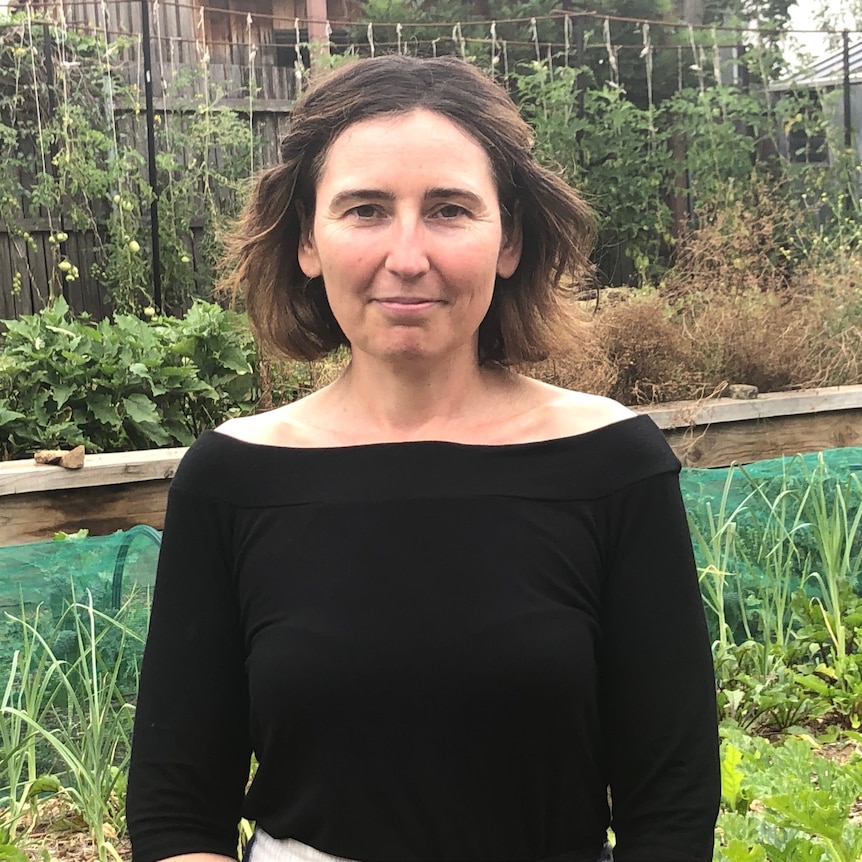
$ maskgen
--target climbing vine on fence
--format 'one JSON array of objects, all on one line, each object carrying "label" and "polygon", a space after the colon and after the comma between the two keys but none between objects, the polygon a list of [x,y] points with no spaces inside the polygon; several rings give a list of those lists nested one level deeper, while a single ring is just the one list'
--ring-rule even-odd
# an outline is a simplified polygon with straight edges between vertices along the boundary
[{"label": "climbing vine on fence", "polygon": [[[10,234],[36,252],[35,231],[48,231],[48,295],[41,297],[43,304],[81,276],[81,248],[92,247],[91,274],[115,310],[139,310],[153,304],[149,215],[152,194],[147,173],[143,95],[119,73],[121,53],[134,43],[130,37],[111,41],[38,20],[29,12],[19,13],[0,25],[0,155],[4,168],[0,175],[0,216]],[[238,210],[243,182],[250,172],[251,141],[247,121],[217,105],[219,90],[208,79],[205,68],[171,78],[164,96],[165,109],[156,115],[161,261],[165,308],[178,310],[187,307],[193,297],[210,295],[218,224]],[[81,234],[83,241],[69,246],[70,234]],[[26,255],[19,254],[19,268],[27,267]],[[10,290],[20,289],[20,270]]]}]

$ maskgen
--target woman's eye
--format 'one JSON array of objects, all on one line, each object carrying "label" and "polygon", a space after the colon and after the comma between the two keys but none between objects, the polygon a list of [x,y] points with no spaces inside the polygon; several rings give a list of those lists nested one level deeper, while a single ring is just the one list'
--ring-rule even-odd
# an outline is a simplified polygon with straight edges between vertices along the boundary
[{"label": "woman's eye", "polygon": [[466,212],[463,207],[453,204],[447,204],[438,208],[436,212],[437,216],[444,219],[454,219],[459,217]]},{"label": "woman's eye", "polygon": [[360,219],[369,219],[374,218],[379,215],[378,208],[370,203],[365,205],[361,205],[354,207],[350,210],[350,213]]}]

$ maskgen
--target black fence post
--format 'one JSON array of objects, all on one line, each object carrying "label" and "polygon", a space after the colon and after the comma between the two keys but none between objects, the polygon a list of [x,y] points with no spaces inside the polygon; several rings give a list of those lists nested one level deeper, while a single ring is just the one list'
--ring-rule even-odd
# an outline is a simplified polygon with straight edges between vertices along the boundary
[{"label": "black fence post", "polygon": [[582,68],[586,66],[586,54],[585,23],[584,16],[577,14],[574,17],[574,50],[576,67],[578,71],[576,78],[576,86],[577,90],[576,103],[578,114],[581,118],[584,113],[584,91],[586,84],[586,79],[584,74]]},{"label": "black fence post", "polygon": [[159,312],[163,311],[160,256],[158,205],[159,192],[156,164],[152,70],[152,62],[150,38],[150,21],[148,0],[141,0],[142,28],[142,45],[144,66],[145,110],[146,115],[149,182],[153,198],[150,207],[150,222],[153,278],[153,298],[155,307]]}]

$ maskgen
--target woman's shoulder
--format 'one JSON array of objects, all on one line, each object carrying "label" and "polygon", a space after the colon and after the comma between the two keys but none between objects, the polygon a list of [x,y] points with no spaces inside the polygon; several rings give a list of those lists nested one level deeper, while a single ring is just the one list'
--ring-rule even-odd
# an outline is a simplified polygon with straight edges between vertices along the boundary
[{"label": "woman's shoulder", "polygon": [[327,445],[327,440],[321,440],[321,430],[308,421],[309,408],[313,406],[317,393],[313,393],[301,399],[267,411],[229,419],[216,428],[216,433],[245,443],[286,448],[313,448]]},{"label": "woman's shoulder", "polygon": [[586,434],[634,417],[638,414],[615,400],[594,394],[566,389],[526,377],[523,384],[530,391],[536,405],[534,409],[535,425],[545,439],[566,438]]}]

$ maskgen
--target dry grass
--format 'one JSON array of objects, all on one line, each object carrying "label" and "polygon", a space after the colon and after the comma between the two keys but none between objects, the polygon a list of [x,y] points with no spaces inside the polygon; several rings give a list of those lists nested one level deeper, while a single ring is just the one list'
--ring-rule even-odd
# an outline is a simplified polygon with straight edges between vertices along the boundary
[{"label": "dry grass", "polygon": [[860,306],[858,290],[843,297],[776,292],[740,291],[732,294],[694,293],[675,299],[667,299],[660,290],[634,293],[627,299],[599,310],[594,316],[583,344],[569,355],[555,357],[534,370],[541,379],[569,388],[595,392],[631,405],[702,398],[720,392],[729,383],[747,383],[765,392],[862,382],[862,329],[856,321],[862,318],[862,308],[849,314],[848,307],[854,300]]},{"label": "dry grass", "polygon": [[678,261],[659,288],[642,291],[616,292],[593,313],[580,346],[534,369],[539,377],[555,384],[610,396],[628,405],[710,397],[734,382],[753,385],[763,392],[788,390],[862,382],[862,253],[850,251],[813,266],[790,267],[788,250],[783,244],[797,227],[797,216],[755,190],[745,206],[739,201],[702,222],[700,229],[678,244]]},{"label": "dry grass", "polygon": [[[26,830],[25,834],[16,837],[17,844],[31,862],[93,862],[98,859],[98,852],[84,821],[67,800],[58,796],[40,802],[36,821],[31,823],[26,816],[20,826]],[[122,862],[131,861],[131,847],[127,837],[108,837]],[[106,833],[111,830],[106,824]]]}]

